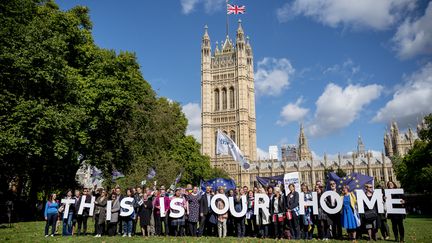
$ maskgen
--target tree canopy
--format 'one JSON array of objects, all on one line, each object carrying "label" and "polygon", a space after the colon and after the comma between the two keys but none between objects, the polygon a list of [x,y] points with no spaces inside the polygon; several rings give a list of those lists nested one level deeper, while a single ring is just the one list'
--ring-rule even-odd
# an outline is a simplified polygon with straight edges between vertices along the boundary
[{"label": "tree canopy", "polygon": [[48,192],[55,189],[65,189],[75,186],[75,172],[84,161],[101,169],[108,179],[113,169],[121,170],[127,177],[121,181],[126,185],[135,185],[145,177],[149,168],[156,168],[157,174],[155,180],[165,184],[171,183],[180,171],[185,171],[181,183],[199,183],[199,180],[227,174],[211,169],[208,157],[200,154],[200,146],[194,138],[185,135],[187,120],[181,110],[180,104],[158,96],[151,86],[143,77],[135,53],[117,52],[98,47],[92,39],[92,25],[87,7],[78,6],[66,11],[61,11],[54,2],[42,0],[7,0],[0,3],[0,79],[0,191],[5,191],[11,182],[17,183],[22,193],[34,200],[38,191]]},{"label": "tree canopy", "polygon": [[425,117],[426,127],[419,131],[419,139],[415,141],[413,148],[402,158],[394,158],[394,167],[397,178],[400,182],[402,187],[408,192],[421,193],[430,193],[432,185],[432,113]]}]

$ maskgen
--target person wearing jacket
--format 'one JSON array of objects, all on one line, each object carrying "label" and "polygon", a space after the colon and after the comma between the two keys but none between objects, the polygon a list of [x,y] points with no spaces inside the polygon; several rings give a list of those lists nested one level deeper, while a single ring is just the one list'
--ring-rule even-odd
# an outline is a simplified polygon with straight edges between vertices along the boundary
[{"label": "person wearing jacket", "polygon": [[295,189],[295,185],[291,183],[290,185],[289,183],[289,188],[290,192],[287,196],[287,208],[290,227],[291,235],[294,239],[299,239],[300,237],[300,233],[299,214],[299,194]]},{"label": "person wearing jacket", "polygon": [[96,227],[96,236],[94,237],[101,237],[104,232],[105,228],[106,214],[106,207],[108,198],[107,197],[107,192],[103,189],[100,195],[96,200],[95,203],[95,216],[94,216]]},{"label": "person wearing jacket", "polygon": [[[400,242],[404,242],[404,227],[403,220],[405,219],[405,215],[401,214],[390,214],[390,213],[386,216],[390,219],[392,223],[392,229],[395,239],[396,242],[400,240]],[[396,196],[392,199],[400,199],[401,204],[399,205],[395,205],[395,207],[404,207],[405,201],[403,195],[394,195]],[[393,189],[397,188],[395,183],[391,181],[387,181],[387,188],[389,189]]]},{"label": "person wearing jacket", "polygon": [[48,201],[46,203],[44,213],[44,217],[46,221],[45,230],[45,237],[48,237],[49,226],[52,226],[51,237],[53,237],[55,233],[56,225],[57,221],[59,204],[56,200],[56,194],[52,193],[49,197]]},{"label": "person wearing jacket", "polygon": [[[89,215],[89,208],[84,208],[82,213],[80,216],[78,213],[77,217],[77,221],[78,225],[77,235],[80,235],[81,233],[81,229],[83,226],[83,235],[86,235],[87,229],[87,222]],[[77,199],[76,208],[77,212],[79,211],[80,205],[81,205],[83,196],[86,196],[85,201],[85,203],[91,203],[91,195],[88,194],[89,191],[88,188],[84,188],[83,191],[83,195],[79,197],[78,201]]]},{"label": "person wearing jacket", "polygon": [[279,187],[275,187],[274,190],[274,195],[270,202],[270,212],[272,219],[272,220],[274,227],[274,238],[281,239],[283,235],[284,227],[284,221],[285,207],[286,209],[285,203],[284,196],[283,196]]},{"label": "person wearing jacket", "polygon": [[[69,207],[69,211],[66,219],[63,218],[65,217],[62,217],[63,221],[62,234],[64,236],[69,236],[73,234],[73,220],[75,212],[75,208],[74,205],[70,205]],[[73,199],[72,194],[72,190],[68,190],[66,195],[65,199]],[[64,213],[65,206],[66,205],[62,204],[59,210],[60,211],[63,213]]]},{"label": "person wearing jacket", "polygon": [[[120,218],[122,218],[123,226],[123,237],[129,236],[127,237],[132,237],[132,234],[133,220],[135,217],[135,213],[132,209],[132,214],[128,216],[124,216]],[[132,189],[128,188],[126,192],[126,198],[131,199],[132,199],[132,203],[131,204],[133,208],[134,200],[132,192]],[[126,211],[126,209],[122,208],[121,209],[122,211]]]},{"label": "person wearing jacket", "polygon": [[[312,208],[309,206],[305,206],[304,215],[301,216],[302,228],[303,239],[310,240],[312,239],[313,228],[312,215]],[[301,189],[304,195],[304,201],[311,201],[312,199],[312,195],[306,183],[302,183],[301,185]]]},{"label": "person wearing jacket", "polygon": [[119,198],[116,193],[112,193],[111,196],[112,203],[111,214],[111,220],[108,221],[108,235],[111,236],[115,236],[117,231],[117,226],[119,219],[120,206],[120,202]]},{"label": "person wearing jacket", "polygon": [[138,203],[139,206],[138,211],[139,220],[143,236],[149,236],[149,231],[148,227],[150,224],[153,206],[153,204],[147,193],[143,193],[140,200]]},{"label": "person wearing jacket", "polygon": [[[269,225],[271,221],[270,218],[270,214],[264,214],[263,210],[261,208],[258,212],[258,216],[259,216],[257,221],[256,224],[259,228],[259,236],[262,238],[267,238],[269,235]],[[266,194],[265,190],[264,188],[260,188],[259,191],[260,194]],[[260,199],[257,203],[263,204],[264,203],[263,199]]]}]

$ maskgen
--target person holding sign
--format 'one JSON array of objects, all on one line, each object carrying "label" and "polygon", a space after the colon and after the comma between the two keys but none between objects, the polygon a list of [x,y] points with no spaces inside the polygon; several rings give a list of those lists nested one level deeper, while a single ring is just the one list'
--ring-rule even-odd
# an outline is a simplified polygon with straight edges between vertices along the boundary
[{"label": "person holding sign", "polygon": [[360,225],[357,214],[357,202],[354,193],[349,191],[349,186],[345,184],[342,188],[343,200],[343,206],[341,216],[342,220],[342,227],[346,229],[348,233],[350,239],[354,242],[356,242],[356,230]]},{"label": "person holding sign", "polygon": [[275,187],[274,190],[275,193],[273,198],[271,199],[270,204],[270,213],[272,217],[272,221],[274,226],[274,238],[281,239],[283,235],[284,227],[285,202],[284,198],[279,187]]},{"label": "person holding sign", "polygon": [[[396,242],[400,240],[400,242],[404,242],[404,228],[403,221],[405,217],[405,214],[396,214],[388,213],[388,218],[391,220],[392,224],[392,230],[395,237]],[[390,189],[396,189],[397,187],[394,182],[388,180],[387,184],[387,188]],[[397,198],[400,199],[400,203],[399,207],[404,207],[405,202],[402,195]]]},{"label": "person holding sign", "polygon": [[295,190],[295,186],[292,182],[288,187],[290,191],[288,195],[287,196],[287,214],[290,226],[291,234],[291,236],[295,239],[299,239],[300,237],[299,213],[299,193]]}]

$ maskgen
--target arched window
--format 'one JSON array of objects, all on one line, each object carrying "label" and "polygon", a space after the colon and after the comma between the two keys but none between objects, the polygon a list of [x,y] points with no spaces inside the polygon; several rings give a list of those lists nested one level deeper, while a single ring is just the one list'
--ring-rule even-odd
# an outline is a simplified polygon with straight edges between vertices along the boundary
[{"label": "arched window", "polygon": [[235,96],[234,89],[232,86],[229,90],[229,97],[230,105],[230,109],[235,109]]},{"label": "arched window", "polygon": [[231,139],[235,142],[236,142],[236,136],[235,131],[231,130],[230,133],[230,135],[229,135]]},{"label": "arched window", "polygon": [[221,110],[220,109],[220,100],[219,91],[217,88],[214,92],[215,98],[214,96],[215,100],[214,98],[215,102],[215,111]]},{"label": "arched window", "polygon": [[222,109],[225,110],[227,109],[227,92],[226,88],[223,88],[222,91]]}]

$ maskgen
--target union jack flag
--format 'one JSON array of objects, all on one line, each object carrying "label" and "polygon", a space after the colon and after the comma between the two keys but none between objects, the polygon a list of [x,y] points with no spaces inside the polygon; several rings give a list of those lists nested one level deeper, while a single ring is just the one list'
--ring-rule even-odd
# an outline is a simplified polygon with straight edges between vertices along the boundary
[{"label": "union jack flag", "polygon": [[245,7],[243,4],[242,6],[236,5],[227,4],[227,13],[228,15],[233,14],[244,14],[246,10],[245,11]]}]

